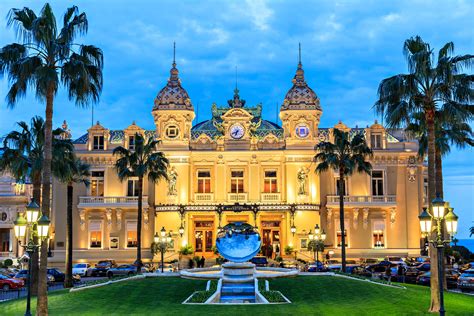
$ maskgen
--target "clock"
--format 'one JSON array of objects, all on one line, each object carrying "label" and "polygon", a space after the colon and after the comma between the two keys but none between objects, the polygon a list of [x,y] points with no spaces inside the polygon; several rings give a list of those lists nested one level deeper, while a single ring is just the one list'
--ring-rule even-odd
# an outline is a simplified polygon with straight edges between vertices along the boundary
[{"label": "clock", "polygon": [[243,126],[239,124],[235,124],[230,127],[230,136],[234,139],[240,139],[244,136],[245,132],[245,130]]}]

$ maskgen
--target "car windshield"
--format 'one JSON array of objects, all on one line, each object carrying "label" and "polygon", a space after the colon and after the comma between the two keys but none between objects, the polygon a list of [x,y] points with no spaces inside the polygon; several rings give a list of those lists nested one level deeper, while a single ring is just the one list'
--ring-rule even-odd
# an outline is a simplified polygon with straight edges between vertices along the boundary
[{"label": "car windshield", "polygon": [[85,264],[78,264],[74,265],[74,268],[86,268],[87,265]]},{"label": "car windshield", "polygon": [[469,278],[474,277],[474,271],[466,271],[460,276],[464,278]]},{"label": "car windshield", "polygon": [[402,258],[400,257],[388,257],[388,261],[402,261]]},{"label": "car windshield", "polygon": [[110,262],[98,262],[97,266],[106,266],[110,265]]}]

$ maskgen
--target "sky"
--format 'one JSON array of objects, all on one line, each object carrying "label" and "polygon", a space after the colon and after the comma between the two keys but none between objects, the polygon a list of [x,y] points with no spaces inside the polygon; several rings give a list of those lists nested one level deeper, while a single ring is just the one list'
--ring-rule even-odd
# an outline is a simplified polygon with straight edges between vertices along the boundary
[{"label": "sky", "polygon": [[[332,127],[340,120],[350,126],[365,127],[377,118],[372,108],[377,96],[377,86],[383,78],[408,71],[402,51],[403,41],[418,34],[437,51],[447,42],[454,41],[456,54],[474,54],[474,1],[419,1],[269,1],[259,0],[237,1],[171,1],[77,0],[73,3],[88,14],[89,32],[76,42],[96,45],[104,51],[104,87],[99,104],[94,106],[94,119],[109,129],[124,129],[133,122],[146,129],[154,129],[151,113],[154,98],[169,76],[173,53],[173,42],[176,42],[176,59],[183,86],[188,92],[198,115],[194,123],[210,118],[210,104],[224,105],[232,98],[236,77],[241,97],[251,106],[262,102],[265,119],[272,121],[277,120],[277,109],[281,104],[294,76],[298,59],[298,43],[302,44],[302,61],[307,82],[319,96],[323,110],[320,127]],[[474,149],[454,150],[444,159],[445,199],[449,201],[460,218],[458,238],[469,238],[468,227],[474,225]],[[12,109],[8,109],[4,100],[8,89],[8,81],[0,78],[0,136],[13,129],[18,120],[30,120],[33,115],[44,115],[44,104],[35,99],[32,91]],[[55,100],[54,125],[58,126],[67,119],[74,138],[83,135],[92,123],[91,109],[76,108],[62,89]],[[1,0],[0,5],[0,47],[15,41],[15,32],[6,26],[6,16],[11,8],[29,7],[38,12],[43,5],[41,1]],[[59,20],[72,1],[51,1],[56,16]]]}]

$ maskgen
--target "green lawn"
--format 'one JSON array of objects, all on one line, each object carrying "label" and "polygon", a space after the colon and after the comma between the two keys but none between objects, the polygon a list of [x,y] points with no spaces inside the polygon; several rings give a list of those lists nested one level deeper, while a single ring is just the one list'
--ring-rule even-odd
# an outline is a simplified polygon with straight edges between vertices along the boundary
[{"label": "green lawn", "polygon": [[[206,281],[196,281],[177,278],[153,278],[119,283],[99,288],[70,293],[62,291],[49,296],[50,315],[129,315],[133,314],[150,315],[256,315],[260,316],[283,315],[426,315],[429,304],[429,288],[409,285],[407,290],[385,287],[354,280],[332,277],[299,276],[301,277],[274,280],[270,282],[270,289],[279,290],[294,303],[285,305],[206,306],[186,305],[181,304],[194,290],[204,290]],[[447,293],[445,299],[448,315],[474,315],[474,297],[461,294]],[[16,300],[0,304],[0,315],[20,315],[24,314],[25,300]]]}]

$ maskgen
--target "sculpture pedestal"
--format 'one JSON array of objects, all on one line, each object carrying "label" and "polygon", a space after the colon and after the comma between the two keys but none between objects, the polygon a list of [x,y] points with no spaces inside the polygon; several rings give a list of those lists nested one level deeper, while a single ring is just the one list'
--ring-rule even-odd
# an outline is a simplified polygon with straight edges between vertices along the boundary
[{"label": "sculpture pedestal", "polygon": [[255,265],[250,263],[236,263],[230,262],[222,265],[222,285],[220,299],[220,303],[255,303]]}]

